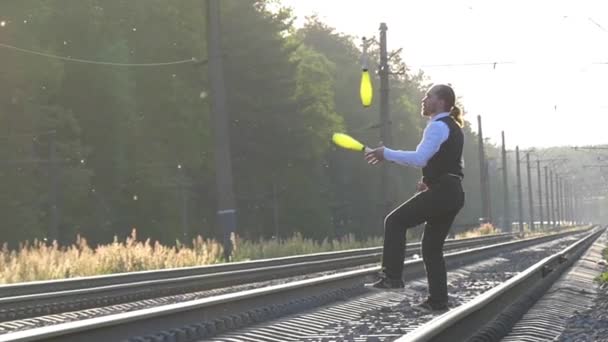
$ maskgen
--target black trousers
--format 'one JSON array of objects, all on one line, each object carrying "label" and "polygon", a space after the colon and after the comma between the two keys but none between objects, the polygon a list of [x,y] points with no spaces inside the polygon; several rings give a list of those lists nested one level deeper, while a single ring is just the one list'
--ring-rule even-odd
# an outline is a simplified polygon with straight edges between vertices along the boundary
[{"label": "black trousers", "polygon": [[455,217],[464,205],[465,197],[460,178],[444,175],[434,184],[430,184],[428,190],[418,193],[395,209],[386,216],[384,223],[385,235],[382,262],[383,271],[387,277],[394,279],[401,279],[402,275],[405,252],[406,236],[406,230],[426,222],[424,229],[422,241],[422,256],[427,275],[429,290],[429,300],[439,302],[447,302],[447,273],[443,255],[443,245]]}]

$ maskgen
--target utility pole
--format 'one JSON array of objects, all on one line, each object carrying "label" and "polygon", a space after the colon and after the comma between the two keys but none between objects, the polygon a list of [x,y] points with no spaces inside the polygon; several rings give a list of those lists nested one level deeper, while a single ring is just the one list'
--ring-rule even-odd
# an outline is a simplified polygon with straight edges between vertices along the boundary
[{"label": "utility pole", "polygon": [[575,189],[574,184],[571,189],[572,191],[571,195],[572,203],[572,215],[573,225],[577,225],[578,223],[578,207],[577,209],[578,201],[578,196],[576,188]]},{"label": "utility pole", "polygon": [[504,131],[501,132],[502,140],[502,162],[503,184],[504,208],[504,228],[507,232],[511,232],[512,229],[511,224],[510,215],[509,194],[508,181],[507,176],[508,172],[507,163],[506,151],[505,140],[505,136]]},{"label": "utility pole", "polygon": [[570,182],[566,182],[566,216],[568,220],[568,224],[572,226],[572,187],[570,186]]},{"label": "utility pole", "polygon": [[182,223],[182,237],[186,243],[189,237],[189,216],[188,209],[189,211],[188,205],[189,207],[188,195],[186,185],[186,181],[184,173],[183,167],[180,163],[177,167],[178,169],[178,176],[180,195],[182,203],[181,219]]},{"label": "utility pole", "polygon": [[[386,32],[388,29],[386,23],[381,23],[379,28],[380,32],[380,63],[379,67],[380,89],[380,112],[381,140],[384,146],[392,146],[389,111],[389,76],[390,72],[388,63],[387,42]],[[383,212],[387,212],[390,208],[392,200],[390,197],[389,168],[389,163],[382,163],[381,192],[382,208]]]},{"label": "utility pole", "polygon": [[280,238],[279,234],[280,234],[279,228],[278,217],[279,214],[278,209],[278,203],[277,192],[276,183],[274,180],[272,184],[273,188],[273,219],[275,231],[275,234],[277,242],[280,242]]},{"label": "utility pole", "polygon": [[547,226],[550,228],[552,226],[551,215],[551,205],[549,204],[551,200],[550,201],[549,188],[549,171],[546,165],[545,168],[545,192],[547,212]]},{"label": "utility pole", "polygon": [[574,188],[572,184],[568,182],[568,189],[569,209],[569,216],[571,224],[571,225],[575,225],[574,210]]},{"label": "utility pole", "polygon": [[566,225],[566,218],[567,220],[566,213],[566,202],[565,189],[565,185],[564,178],[560,177],[559,180],[559,193],[560,215],[563,224]]},{"label": "utility pole", "polygon": [[569,211],[568,204],[569,206],[568,191],[568,183],[566,179],[562,184],[563,192],[563,211],[564,221],[566,225],[568,225],[569,219]]},{"label": "utility pole", "polygon": [[236,204],[233,191],[233,181],[231,161],[230,141],[227,110],[222,57],[220,15],[220,0],[207,0],[207,11],[208,69],[212,99],[211,104],[214,120],[214,153],[216,172],[216,180],[218,200],[217,221],[223,232],[224,260],[229,261],[232,250],[231,234],[237,231],[237,215]]},{"label": "utility pole", "polygon": [[573,224],[576,225],[578,224],[578,210],[577,206],[578,202],[577,195],[577,190],[574,185],[573,183],[571,186],[571,196],[572,216]]},{"label": "utility pole", "polygon": [[521,180],[520,163],[519,152],[519,148],[520,147],[516,146],[516,165],[517,181],[518,203],[518,212],[519,230],[520,234],[524,234],[523,211],[522,189]]},{"label": "utility pole", "polygon": [[537,159],[537,173],[538,193],[539,209],[539,213],[540,229],[543,230],[544,228],[543,207],[542,186],[541,171],[540,160]]},{"label": "utility pole", "polygon": [[51,217],[49,229],[49,241],[55,240],[59,241],[60,236],[59,225],[58,191],[59,187],[58,182],[59,179],[58,174],[58,169],[56,151],[56,133],[54,132],[49,135],[49,154],[50,186],[50,215]]},{"label": "utility pole", "polygon": [[532,231],[534,230],[534,219],[533,202],[533,198],[532,183],[531,179],[530,162],[530,157],[529,152],[526,153],[527,175],[528,188],[529,214],[529,230]]},{"label": "utility pole", "polygon": [[566,195],[565,197],[566,189],[566,183],[564,179],[565,178],[560,178],[559,180],[560,186],[560,190],[559,188],[560,194],[560,199],[562,215],[562,221],[565,226],[566,224],[567,219],[566,212]]},{"label": "utility pole", "polygon": [[555,197],[554,180],[555,176],[552,170],[550,170],[550,190],[551,204],[550,202],[551,210],[551,220],[554,228],[555,227],[559,224],[557,224],[557,219],[555,209]]},{"label": "utility pole", "polygon": [[574,225],[578,225],[578,213],[579,215],[577,204],[578,206],[578,195],[577,190],[573,185],[572,187],[572,209],[573,223]]},{"label": "utility pole", "polygon": [[483,142],[483,137],[481,117],[480,115],[477,116],[478,122],[478,149],[480,166],[479,171],[480,169],[481,200],[482,202],[482,217],[484,222],[489,220],[488,195],[486,177],[486,164],[484,147]]},{"label": "utility pole", "polygon": [[492,192],[490,179],[489,174],[489,168],[490,162],[488,158],[485,158],[485,173],[486,187],[487,193],[486,197],[488,202],[487,207],[488,205],[488,218],[489,222],[494,222],[493,218],[492,207]]},{"label": "utility pole", "polygon": [[561,210],[561,202],[560,181],[561,179],[559,175],[560,174],[556,174],[555,181],[556,205],[557,221],[558,226],[562,227],[561,226],[562,221]]},{"label": "utility pole", "polygon": [[562,224],[565,225],[566,219],[565,210],[565,206],[564,187],[564,180],[561,176],[560,179],[560,194],[559,192],[560,198],[560,216]]},{"label": "utility pole", "polygon": [[579,225],[582,221],[582,197],[580,193],[580,189],[576,188],[574,188],[574,202],[575,220],[575,224]]}]

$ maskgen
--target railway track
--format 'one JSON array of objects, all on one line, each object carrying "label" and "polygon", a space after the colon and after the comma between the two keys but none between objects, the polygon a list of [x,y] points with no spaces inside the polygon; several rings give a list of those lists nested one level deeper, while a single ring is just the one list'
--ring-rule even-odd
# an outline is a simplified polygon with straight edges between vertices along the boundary
[{"label": "railway track", "polygon": [[[358,268],[347,271],[287,282],[270,286],[265,286],[232,293],[227,293],[166,305],[82,320],[76,317],[73,322],[64,323],[42,327],[15,329],[22,331],[10,332],[0,336],[0,341],[86,341],[194,341],[210,337],[220,333],[286,314],[298,312],[341,299],[345,300],[361,294],[365,289],[360,285],[379,270],[379,266],[367,267],[360,266],[371,262],[358,263]],[[573,233],[562,233],[548,236],[499,243],[470,250],[450,253],[446,256],[448,267],[452,269],[503,253],[565,238]],[[424,269],[421,260],[407,260],[404,265],[408,278],[412,279],[424,275]],[[311,268],[315,265],[326,268],[331,263],[316,255],[314,260],[296,262],[285,268],[294,273],[295,265],[306,264]],[[335,267],[349,258],[342,255],[332,267],[335,273]],[[478,240],[478,243],[487,244],[496,241],[488,240],[484,241]],[[275,265],[275,278],[281,268]],[[263,273],[254,267],[250,273]],[[351,252],[350,258],[362,258]],[[230,279],[243,280],[232,274]],[[512,239],[503,235],[504,239]]]},{"label": "railway track", "polygon": [[[257,287],[251,284],[260,283],[290,277],[361,266],[378,262],[382,252],[382,247],[370,248],[287,257],[207,266],[129,273],[52,281],[33,282],[0,286],[0,322],[4,322],[80,310],[90,309],[191,293],[206,291],[206,295],[217,295],[235,291]],[[446,241],[446,250],[456,250],[511,240],[515,237],[511,234],[498,234],[500,235]],[[408,257],[420,252],[420,243],[408,244]],[[0,323],[0,333],[13,330]],[[144,303],[133,307],[136,309],[149,306]],[[169,297],[166,301],[159,301],[160,305],[171,301]],[[126,309],[119,307],[120,311]]]}]

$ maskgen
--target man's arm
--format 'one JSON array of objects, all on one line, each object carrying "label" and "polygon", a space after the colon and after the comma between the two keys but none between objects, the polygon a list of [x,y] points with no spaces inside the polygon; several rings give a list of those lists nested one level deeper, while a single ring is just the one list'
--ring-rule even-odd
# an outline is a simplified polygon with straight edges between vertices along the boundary
[{"label": "man's arm", "polygon": [[388,148],[384,147],[384,158],[389,161],[403,165],[421,168],[425,167],[428,162],[439,149],[442,143],[446,141],[449,136],[449,128],[444,122],[438,121],[433,121],[428,125],[424,131],[422,139],[415,151],[392,150]]}]

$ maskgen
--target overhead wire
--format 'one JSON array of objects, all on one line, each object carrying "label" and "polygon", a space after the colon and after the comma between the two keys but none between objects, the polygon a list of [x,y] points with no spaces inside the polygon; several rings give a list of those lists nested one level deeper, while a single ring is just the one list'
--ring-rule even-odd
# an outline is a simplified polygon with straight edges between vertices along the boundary
[{"label": "overhead wire", "polygon": [[195,63],[199,61],[194,57],[187,59],[178,60],[162,62],[144,63],[123,63],[117,62],[99,61],[86,59],[61,56],[18,47],[8,44],[0,43],[0,47],[17,51],[24,53],[36,55],[48,58],[66,61],[98,65],[129,67],[153,67],[175,65],[191,63]]}]

